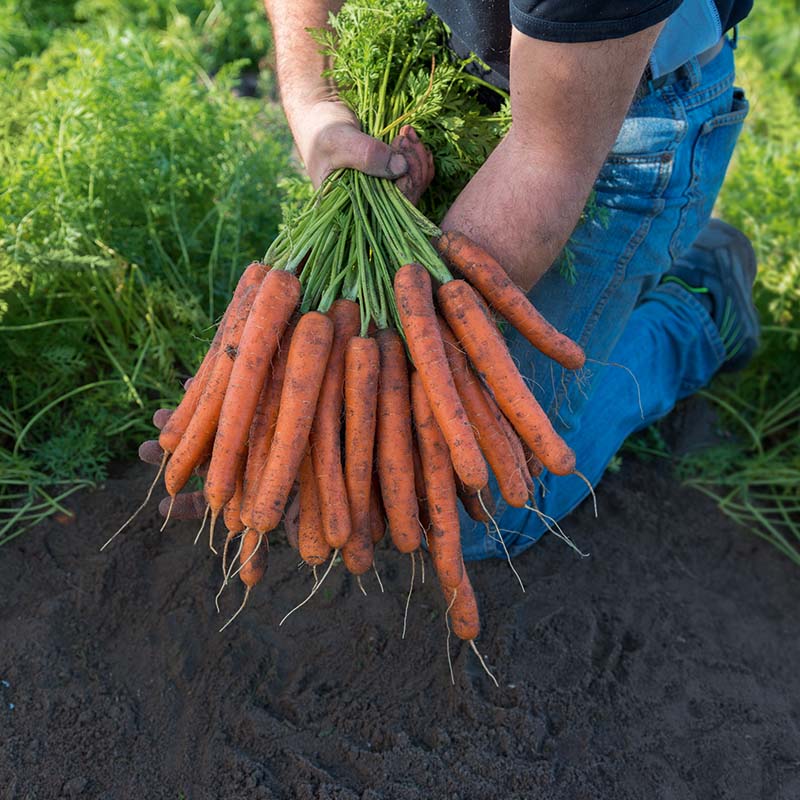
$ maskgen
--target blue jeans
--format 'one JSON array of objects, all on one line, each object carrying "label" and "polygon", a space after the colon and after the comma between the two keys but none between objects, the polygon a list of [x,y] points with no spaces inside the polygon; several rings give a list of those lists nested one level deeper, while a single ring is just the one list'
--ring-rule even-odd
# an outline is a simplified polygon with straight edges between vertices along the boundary
[{"label": "blue jeans", "polygon": [[[708,221],[748,108],[742,91],[734,87],[733,49],[727,41],[718,55],[701,69],[693,60],[680,69],[678,79],[633,103],[615,144],[595,183],[599,213],[576,229],[570,245],[576,261],[577,283],[571,284],[552,268],[529,294],[532,303],[556,326],[584,346],[588,363],[580,375],[567,371],[543,356],[512,329],[506,339],[511,352],[555,426],[576,453],[577,467],[593,485],[599,481],[611,459],[628,436],[668,413],[677,402],[707,384],[724,360],[724,349],[716,327],[703,305],[676,283],[659,284],[676,257],[685,252]],[[507,506],[492,479],[490,486],[497,501],[496,519],[511,556],[524,551],[547,531],[543,521],[531,511]],[[558,477],[544,471],[535,497],[539,510],[559,521],[588,496],[588,487],[576,476]],[[506,555],[495,531],[471,519],[461,510],[463,557],[473,560]]]}]

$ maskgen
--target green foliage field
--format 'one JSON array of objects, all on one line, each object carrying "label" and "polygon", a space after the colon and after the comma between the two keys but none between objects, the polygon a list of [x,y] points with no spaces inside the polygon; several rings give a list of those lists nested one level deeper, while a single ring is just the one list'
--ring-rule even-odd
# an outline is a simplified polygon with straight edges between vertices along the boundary
[{"label": "green foliage field", "polygon": [[749,235],[758,254],[759,274],[755,294],[763,325],[761,351],[745,374],[716,380],[705,395],[718,406],[728,439],[723,446],[696,455],[681,464],[681,473],[690,484],[718,499],[723,510],[765,538],[800,565],[800,224],[797,211],[800,205],[800,27],[797,23],[800,6],[796,0],[778,0],[772,3],[756,3],[752,14],[741,27],[737,59],[738,83],[744,87],[751,103],[751,111],[718,205],[716,213]]},{"label": "green foliage field", "polygon": [[237,97],[232,88],[241,64],[221,68],[212,81],[198,56],[200,47],[176,46],[175,32],[81,26],[55,33],[40,56],[18,60],[0,78],[0,260],[0,540],[21,531],[25,523],[54,507],[50,500],[82,483],[100,481],[110,458],[129,455],[148,430],[153,409],[179,396],[180,378],[196,367],[204,343],[191,332],[210,331],[245,263],[262,254],[274,236],[280,216],[278,180],[289,172],[290,137],[280,114],[261,102]]}]

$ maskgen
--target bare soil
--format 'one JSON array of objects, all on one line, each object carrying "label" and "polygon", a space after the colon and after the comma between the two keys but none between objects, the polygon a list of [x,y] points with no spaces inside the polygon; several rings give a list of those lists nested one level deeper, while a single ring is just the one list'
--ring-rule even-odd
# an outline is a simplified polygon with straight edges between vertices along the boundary
[{"label": "bare soil", "polygon": [[798,800],[800,791],[800,572],[777,552],[720,515],[711,502],[679,486],[659,468],[628,459],[622,473],[605,479],[599,492],[600,520],[586,504],[568,520],[570,533],[592,556],[583,560],[556,539],[542,541],[515,562],[529,589],[524,595],[504,562],[483,562],[469,566],[482,609],[480,648],[501,684],[495,689],[468,648],[453,641],[455,686],[450,685],[442,597],[430,579],[413,594],[407,639],[399,638],[410,569],[407,558],[382,548],[378,556],[386,594],[369,575],[365,598],[340,566],[333,570],[324,589],[280,629],[277,622],[311,589],[311,575],[297,568],[297,555],[277,537],[267,577],[240,618],[221,635],[217,630],[242,598],[239,585],[225,593],[221,618],[212,605],[220,575],[219,563],[202,544],[192,547],[196,525],[176,522],[160,535],[155,504],[104,554],[97,549],[144,494],[152,470],[141,465],[129,467],[102,488],[74,499],[75,522],[48,521],[0,551],[0,797],[12,800],[70,797],[103,798],[366,800],[428,798],[484,798],[697,800]]}]

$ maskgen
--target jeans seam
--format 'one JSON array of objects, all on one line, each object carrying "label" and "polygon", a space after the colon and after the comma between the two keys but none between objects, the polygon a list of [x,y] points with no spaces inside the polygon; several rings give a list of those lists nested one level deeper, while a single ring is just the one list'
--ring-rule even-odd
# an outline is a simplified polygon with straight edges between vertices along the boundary
[{"label": "jeans seam", "polygon": [[692,110],[707,102],[715,99],[726,92],[733,85],[734,79],[734,74],[729,74],[715,84],[699,91],[686,93],[682,98],[684,105],[688,110]]}]

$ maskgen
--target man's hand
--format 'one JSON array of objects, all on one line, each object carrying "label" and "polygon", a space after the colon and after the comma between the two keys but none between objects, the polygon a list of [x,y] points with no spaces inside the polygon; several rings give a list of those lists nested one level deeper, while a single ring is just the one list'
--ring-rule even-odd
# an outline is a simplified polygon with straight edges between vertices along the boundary
[{"label": "man's hand", "polygon": [[352,168],[374,176],[398,180],[398,187],[415,204],[433,177],[432,159],[411,129],[406,126],[390,146],[364,134],[353,112],[337,98],[335,88],[321,76],[328,64],[308,29],[326,28],[329,13],[339,10],[341,0],[265,0],[265,6],[272,26],[278,81],[283,107],[300,155],[314,186],[318,187],[329,173],[340,168]]},{"label": "man's hand", "polygon": [[341,168],[352,168],[373,176],[397,180],[398,187],[415,205],[433,178],[433,159],[411,126],[404,126],[390,145],[380,141],[363,133],[354,114],[343,102],[332,99],[319,101],[309,107],[307,112],[297,116],[294,133],[298,150],[315,189],[331,172]]}]

